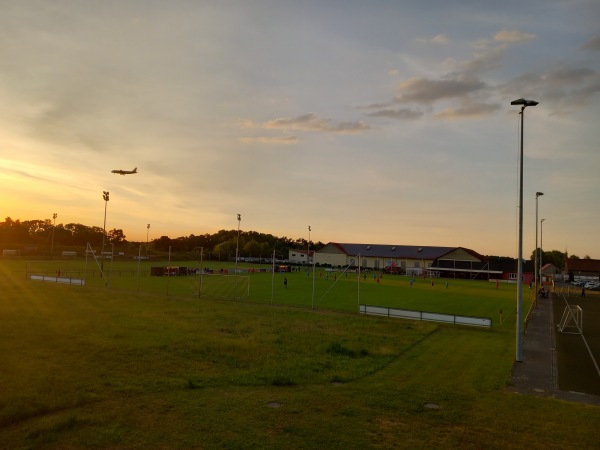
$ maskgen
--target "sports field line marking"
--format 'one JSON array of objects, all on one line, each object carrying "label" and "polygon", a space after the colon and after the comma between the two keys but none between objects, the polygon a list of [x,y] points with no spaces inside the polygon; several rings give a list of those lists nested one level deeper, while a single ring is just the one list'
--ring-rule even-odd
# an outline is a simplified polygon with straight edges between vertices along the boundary
[{"label": "sports field line marking", "polygon": [[[596,369],[598,375],[600,378],[600,368],[594,357],[594,356],[584,336],[582,331],[579,327],[579,325],[577,325],[579,329],[582,339],[587,349],[591,359]],[[565,295],[563,293],[562,295],[564,300],[567,306],[569,306],[569,304]]]}]

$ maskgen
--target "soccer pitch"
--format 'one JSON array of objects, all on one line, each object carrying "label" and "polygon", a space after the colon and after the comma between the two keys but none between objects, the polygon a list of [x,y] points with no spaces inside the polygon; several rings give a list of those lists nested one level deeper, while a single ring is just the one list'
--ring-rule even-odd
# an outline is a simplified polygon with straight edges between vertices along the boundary
[{"label": "soccer pitch", "polygon": [[[412,283],[407,276],[388,275],[382,276],[369,273],[358,274],[353,271],[329,271],[322,268],[303,268],[299,271],[273,273],[271,265],[255,266],[240,263],[238,275],[233,274],[234,265],[211,262],[202,264],[203,268],[211,269],[212,274],[177,276],[150,276],[152,266],[163,266],[200,268],[200,263],[187,261],[171,262],[104,261],[104,277],[93,260],[84,261],[60,261],[26,262],[24,269],[27,273],[56,274],[59,270],[62,275],[85,279],[87,287],[107,287],[111,289],[187,297],[242,300],[259,303],[351,312],[358,312],[360,304],[438,313],[490,318],[494,327],[510,327],[515,325],[516,285],[483,281],[416,277]],[[533,300],[532,293],[525,287],[524,294],[524,312],[528,310]]]}]

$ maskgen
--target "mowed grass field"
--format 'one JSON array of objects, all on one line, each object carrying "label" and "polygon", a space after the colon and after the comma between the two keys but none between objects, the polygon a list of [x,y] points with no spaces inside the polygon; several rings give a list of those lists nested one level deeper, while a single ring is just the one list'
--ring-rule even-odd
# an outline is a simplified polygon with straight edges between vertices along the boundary
[{"label": "mowed grass field", "polygon": [[[505,285],[496,290],[492,283],[470,282],[431,285],[422,280],[410,288],[407,279],[387,277],[378,285],[372,279],[360,285],[360,303],[493,317],[491,330],[357,315],[357,280],[337,274],[338,283],[315,277],[316,310],[312,310],[312,279],[301,273],[288,274],[288,289],[284,288],[281,275],[252,274],[249,297],[241,301],[216,300],[192,290],[183,295],[166,295],[162,288],[148,289],[142,278],[128,277],[130,284],[108,289],[102,285],[81,287],[28,281],[21,263],[0,263],[0,438],[3,448],[465,448],[572,448],[575,432],[578,448],[598,448],[599,407],[504,392],[514,358],[514,287]],[[198,280],[172,278],[169,288]]]},{"label": "mowed grass field", "polygon": [[[308,272],[304,271],[272,274],[271,265],[253,266],[240,263],[238,267],[242,270],[255,269],[253,273],[244,272],[235,277],[232,263],[204,262],[202,266],[213,270],[215,275],[191,276],[150,276],[151,266],[200,267],[200,263],[180,262],[149,262],[115,261],[114,265],[107,261],[104,267],[107,280],[103,279],[95,262],[68,261],[14,262],[11,268],[13,275],[25,277],[25,272],[54,276],[59,269],[62,276],[85,278],[87,287],[105,287],[107,282],[115,290],[127,290],[139,293],[149,293],[198,298],[229,298],[266,304],[283,305],[351,312],[358,312],[358,303],[492,318],[495,327],[502,325],[514,328],[516,296],[515,285],[500,284],[498,290],[494,283],[481,281],[449,280],[447,288],[444,279],[431,280],[417,277],[411,288],[408,277],[387,275],[383,276],[378,284],[373,273],[361,274],[360,284],[356,273],[328,272],[321,268]],[[524,311],[533,301],[527,289],[524,293]],[[222,269],[230,274],[225,276],[220,275]],[[284,277],[288,279],[287,288],[283,284]]]}]

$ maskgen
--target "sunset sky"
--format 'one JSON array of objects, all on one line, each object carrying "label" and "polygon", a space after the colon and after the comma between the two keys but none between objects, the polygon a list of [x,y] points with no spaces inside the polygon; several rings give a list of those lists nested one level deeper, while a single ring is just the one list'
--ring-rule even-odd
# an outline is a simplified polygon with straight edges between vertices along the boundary
[{"label": "sunset sky", "polygon": [[[77,223],[103,227],[104,211],[103,191],[110,191],[106,229],[121,228],[127,239],[145,241],[148,222],[150,240],[165,235],[172,238],[238,228],[237,213],[241,214],[241,229],[307,239],[310,224],[312,241],[412,245],[464,246],[483,254],[517,256],[519,109],[509,103],[521,96],[541,103],[525,110],[524,169],[524,255],[528,258],[535,246],[535,193],[540,190],[539,206],[544,248],[600,259],[600,4],[597,0],[462,1],[332,0],[274,1],[0,0],[0,215],[16,220],[49,219],[57,212],[57,224]],[[112,175],[111,170],[137,168],[137,175]]]}]

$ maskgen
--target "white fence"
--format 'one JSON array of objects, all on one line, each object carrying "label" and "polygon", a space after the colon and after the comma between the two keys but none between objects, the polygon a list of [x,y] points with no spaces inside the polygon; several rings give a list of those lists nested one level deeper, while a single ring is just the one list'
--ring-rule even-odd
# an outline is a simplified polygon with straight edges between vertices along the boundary
[{"label": "white fence", "polygon": [[76,278],[64,277],[49,276],[41,275],[30,275],[30,280],[37,280],[64,284],[81,285],[81,286],[85,285],[85,280]]},{"label": "white fence", "polygon": [[474,317],[470,316],[445,314],[420,311],[408,310],[379,306],[365,305],[361,304],[359,311],[361,314],[384,316],[388,317],[440,322],[463,325],[486,327],[492,327],[492,322],[491,318]]}]

